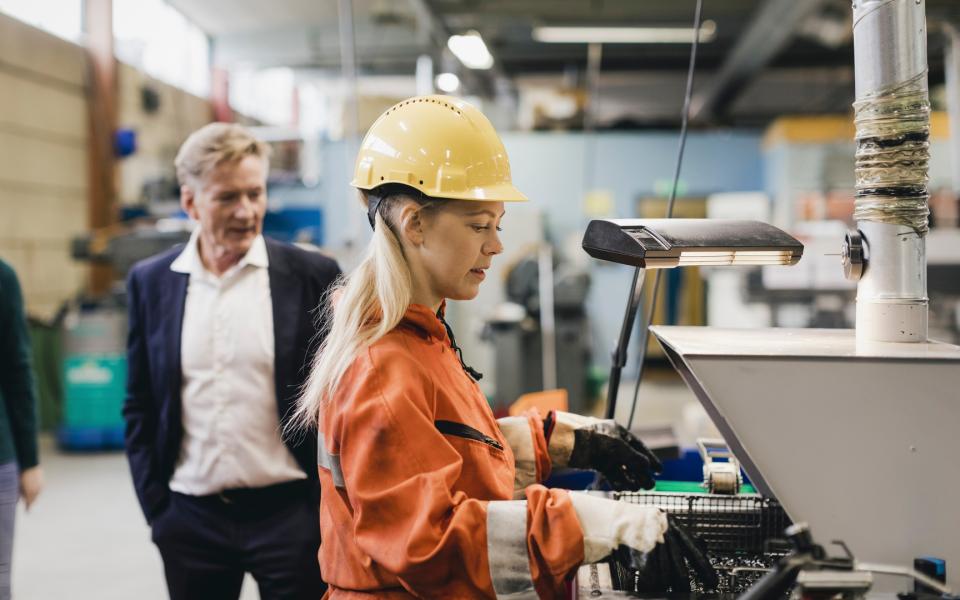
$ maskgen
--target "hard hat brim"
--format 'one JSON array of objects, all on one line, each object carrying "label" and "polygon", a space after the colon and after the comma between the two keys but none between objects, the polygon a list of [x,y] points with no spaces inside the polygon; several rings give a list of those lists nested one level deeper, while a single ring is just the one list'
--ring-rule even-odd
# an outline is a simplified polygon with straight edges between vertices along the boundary
[{"label": "hard hat brim", "polygon": [[437,193],[429,189],[403,181],[384,181],[376,186],[368,187],[361,185],[355,180],[351,182],[351,186],[368,191],[387,184],[401,184],[417,190],[427,196],[437,199],[464,200],[468,201],[511,202],[526,202],[530,199],[511,184],[506,183],[468,188],[462,191]]}]

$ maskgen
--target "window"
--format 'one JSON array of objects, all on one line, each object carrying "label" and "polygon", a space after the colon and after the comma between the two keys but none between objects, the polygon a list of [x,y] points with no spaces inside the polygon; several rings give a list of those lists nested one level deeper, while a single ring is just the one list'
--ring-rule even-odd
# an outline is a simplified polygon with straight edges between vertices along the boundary
[{"label": "window", "polygon": [[210,92],[210,54],[209,41],[205,33],[189,21],[178,11],[161,0],[113,0],[113,24],[116,54],[118,59],[139,69],[151,76],[201,97],[208,97]]},{"label": "window", "polygon": [[261,69],[243,65],[238,65],[230,70],[229,89],[229,101],[232,109],[271,125],[291,125],[294,120],[294,105],[295,75],[292,69],[280,67]]},{"label": "window", "polygon": [[0,12],[57,36],[76,43],[80,42],[83,28],[82,23],[82,0],[0,0]]}]

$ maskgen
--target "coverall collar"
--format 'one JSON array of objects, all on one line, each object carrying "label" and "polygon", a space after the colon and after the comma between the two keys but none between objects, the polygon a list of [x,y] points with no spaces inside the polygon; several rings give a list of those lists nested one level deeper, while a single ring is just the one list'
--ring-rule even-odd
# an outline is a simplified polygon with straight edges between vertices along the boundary
[{"label": "coverall collar", "polygon": [[445,300],[441,303],[439,311],[435,313],[428,307],[418,304],[412,304],[407,308],[400,325],[407,325],[421,332],[428,338],[434,338],[444,343],[449,340],[446,329],[441,319],[445,312]]}]

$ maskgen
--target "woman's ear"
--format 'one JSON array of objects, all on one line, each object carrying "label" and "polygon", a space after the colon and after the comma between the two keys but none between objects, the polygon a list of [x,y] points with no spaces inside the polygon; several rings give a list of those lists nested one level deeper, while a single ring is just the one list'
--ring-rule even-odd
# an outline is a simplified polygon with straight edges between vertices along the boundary
[{"label": "woman's ear", "polygon": [[417,203],[411,201],[404,204],[399,213],[399,220],[402,237],[413,246],[419,246],[423,244],[424,240],[424,221],[422,211]]}]

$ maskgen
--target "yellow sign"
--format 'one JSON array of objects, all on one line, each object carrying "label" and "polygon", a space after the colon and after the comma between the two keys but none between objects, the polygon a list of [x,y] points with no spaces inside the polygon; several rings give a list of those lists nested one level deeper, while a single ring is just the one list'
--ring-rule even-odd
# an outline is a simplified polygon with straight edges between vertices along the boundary
[{"label": "yellow sign", "polygon": [[603,217],[612,215],[614,211],[614,201],[612,192],[610,190],[598,189],[587,193],[584,199],[583,208],[585,215],[591,217]]}]

